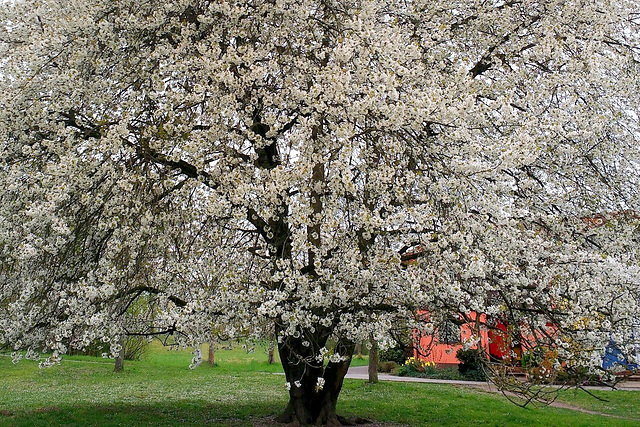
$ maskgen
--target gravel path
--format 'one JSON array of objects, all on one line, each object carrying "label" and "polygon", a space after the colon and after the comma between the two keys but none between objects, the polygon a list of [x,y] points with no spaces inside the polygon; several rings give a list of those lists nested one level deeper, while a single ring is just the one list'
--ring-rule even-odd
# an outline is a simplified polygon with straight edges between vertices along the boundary
[{"label": "gravel path", "polygon": [[[384,373],[379,373],[378,377],[380,381],[413,382],[439,384],[446,384],[473,387],[483,389],[489,392],[491,387],[494,391],[499,391],[491,383],[476,381],[450,380],[425,378],[407,377],[398,376]],[[349,367],[346,378],[368,380],[368,366]],[[640,391],[640,382],[636,381],[631,381],[624,383],[619,383],[615,389],[629,391]],[[602,386],[586,386],[582,388],[591,390],[610,391],[613,388]],[[561,388],[561,386],[554,386],[550,385],[547,387],[556,387]]]}]

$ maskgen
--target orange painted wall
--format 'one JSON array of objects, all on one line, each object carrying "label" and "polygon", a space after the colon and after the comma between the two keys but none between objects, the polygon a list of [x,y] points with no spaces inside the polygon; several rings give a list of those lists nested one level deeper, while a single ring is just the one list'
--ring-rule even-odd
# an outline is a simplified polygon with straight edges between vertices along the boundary
[{"label": "orange painted wall", "polygon": [[[438,365],[456,365],[460,362],[456,357],[456,352],[463,347],[462,344],[452,345],[434,342],[434,336],[428,335],[426,336],[415,337],[417,342],[419,339],[420,348],[428,350],[426,355],[419,354],[418,350],[415,351],[415,357],[427,361],[436,363]],[[461,336],[462,342],[471,340],[473,335],[472,324],[463,324],[461,327]],[[486,328],[480,328],[480,346],[487,349],[489,344],[489,337]],[[480,322],[484,323],[484,315],[481,315]],[[475,313],[471,313],[470,316],[475,321]],[[477,346],[472,347],[477,349]]]}]

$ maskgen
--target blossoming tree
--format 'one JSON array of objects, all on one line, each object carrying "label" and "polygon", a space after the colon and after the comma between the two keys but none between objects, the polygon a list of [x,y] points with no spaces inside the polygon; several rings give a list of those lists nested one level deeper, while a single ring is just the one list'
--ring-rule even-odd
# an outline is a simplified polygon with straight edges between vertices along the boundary
[{"label": "blossoming tree", "polygon": [[[154,0],[17,0],[0,5],[0,342],[37,359],[41,350],[53,351],[43,364],[52,364],[68,350],[102,339],[117,353],[119,336],[174,334],[179,343],[196,346],[209,340],[213,329],[230,337],[257,336],[275,326],[290,399],[281,421],[339,424],[336,401],[356,342],[374,339],[386,346],[389,329],[398,322],[426,330],[439,318],[472,311],[524,324],[541,342],[558,348],[558,360],[595,369],[611,336],[626,355],[633,351],[632,325],[639,315],[637,213],[640,157],[638,151],[639,12],[635,0],[442,1],[438,0]],[[583,217],[619,212],[607,227],[584,227]],[[419,245],[421,257],[407,266],[402,259]],[[430,320],[416,317],[417,310],[429,310]]]}]

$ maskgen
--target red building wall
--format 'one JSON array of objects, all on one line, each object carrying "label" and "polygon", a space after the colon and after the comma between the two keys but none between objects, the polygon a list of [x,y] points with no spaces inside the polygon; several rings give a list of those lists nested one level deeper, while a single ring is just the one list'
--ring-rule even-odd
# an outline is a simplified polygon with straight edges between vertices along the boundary
[{"label": "red building wall", "polygon": [[[511,355],[512,351],[519,355],[521,352],[520,344],[510,347],[506,339],[507,326],[503,322],[498,322],[497,325],[491,328],[487,327],[485,323],[486,319],[485,315],[480,315],[479,324],[476,320],[476,313],[470,313],[468,317],[472,323],[465,323],[460,326],[460,332],[461,342],[448,344],[439,342],[437,335],[423,335],[415,334],[414,339],[417,345],[415,352],[415,357],[425,361],[433,362],[440,366],[448,366],[458,365],[459,361],[456,356],[456,352],[463,347],[464,342],[477,341],[471,348],[482,348],[489,357],[500,360]],[[422,315],[428,315],[426,312]],[[505,331],[504,335],[501,331]]]}]

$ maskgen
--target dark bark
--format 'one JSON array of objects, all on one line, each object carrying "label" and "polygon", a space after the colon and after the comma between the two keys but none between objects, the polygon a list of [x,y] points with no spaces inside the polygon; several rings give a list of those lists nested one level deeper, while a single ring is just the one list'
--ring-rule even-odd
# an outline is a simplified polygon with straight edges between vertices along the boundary
[{"label": "dark bark", "polygon": [[378,383],[378,367],[379,363],[378,354],[378,348],[377,343],[372,336],[371,341],[371,348],[369,352],[369,356],[368,373],[370,383]]},{"label": "dark bark", "polygon": [[[277,346],[287,380],[291,387],[289,391],[289,401],[283,413],[277,418],[278,422],[304,426],[309,425],[324,425],[331,426],[350,425],[367,421],[362,419],[351,420],[338,416],[336,412],[336,405],[355,347],[353,343],[337,343],[340,353],[348,359],[344,361],[335,363],[330,362],[324,367],[319,363],[315,363],[312,358],[313,350],[302,345],[303,339],[286,338]],[[314,336],[323,347],[327,339],[320,334]],[[318,378],[324,378],[324,384],[322,388],[318,387]]]}]

